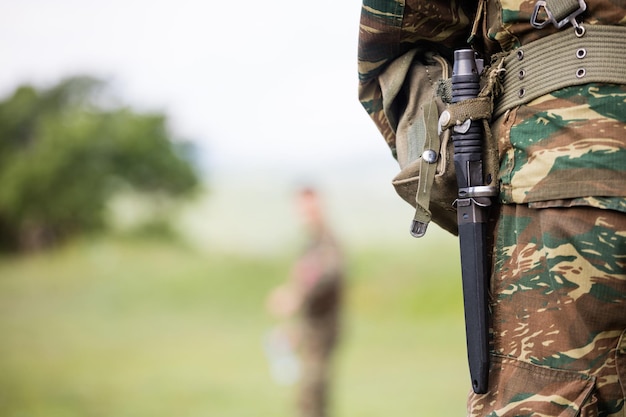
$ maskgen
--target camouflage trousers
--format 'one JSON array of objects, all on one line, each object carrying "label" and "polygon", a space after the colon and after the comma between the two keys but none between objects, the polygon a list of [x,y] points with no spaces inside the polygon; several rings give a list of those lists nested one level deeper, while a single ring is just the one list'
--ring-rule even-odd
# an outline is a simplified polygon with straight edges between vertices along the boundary
[{"label": "camouflage trousers", "polygon": [[617,211],[583,207],[533,209],[525,205],[503,205],[498,219],[491,289],[492,327],[492,345],[489,393],[478,395],[471,392],[468,402],[468,414],[472,416],[626,416],[626,214]]},{"label": "camouflage trousers", "polygon": [[297,396],[298,417],[327,417],[329,413],[329,402],[332,361],[335,348],[337,329],[327,323],[307,326],[303,333],[298,351],[300,359],[301,370]]}]

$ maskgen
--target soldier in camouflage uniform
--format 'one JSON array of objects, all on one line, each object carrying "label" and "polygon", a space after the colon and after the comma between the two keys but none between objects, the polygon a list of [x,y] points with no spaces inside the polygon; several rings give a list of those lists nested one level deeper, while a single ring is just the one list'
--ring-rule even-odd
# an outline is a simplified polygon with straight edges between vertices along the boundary
[{"label": "soldier in camouflage uniform", "polygon": [[338,341],[340,326],[340,313],[343,288],[343,259],[337,243],[325,221],[317,192],[310,188],[304,188],[297,195],[297,205],[307,231],[307,241],[303,252],[293,267],[289,281],[272,292],[269,301],[269,309],[279,316],[285,318],[296,318],[290,331],[295,343],[300,363],[300,377],[298,393],[298,416],[303,417],[326,417],[328,412],[331,360]]},{"label": "soldier in camouflage uniform", "polygon": [[[571,12],[561,28],[548,24],[535,28],[550,17],[545,11],[556,2],[474,0],[476,1],[363,0],[359,49],[360,99],[388,143],[402,167],[411,162],[396,141],[403,133],[402,120],[409,117],[408,96],[415,93],[409,84],[409,66],[401,63],[410,55],[411,65],[434,68],[427,55],[434,52],[451,61],[453,49],[466,48],[468,36],[473,38],[473,47],[486,59],[493,58],[498,83],[494,111],[489,124],[499,156],[498,195],[490,215],[492,221],[491,334],[489,384],[487,394],[469,394],[468,416],[626,416],[626,86],[624,81],[626,36],[626,1],[614,0],[587,0],[585,10],[573,17]],[[539,76],[522,67],[531,48],[542,41],[549,46],[535,60],[538,70],[549,71]],[[576,47],[563,63],[552,56],[562,51],[557,36]],[[596,68],[603,76],[593,76],[591,57],[603,55],[604,59]],[[543,84],[536,95],[521,82]],[[558,74],[560,64],[573,69],[569,77]],[[605,33],[599,42],[585,43],[599,31]],[[502,104],[507,94],[518,96],[509,104]],[[421,89],[431,89],[425,81]],[[612,51],[601,49],[606,44]]]}]

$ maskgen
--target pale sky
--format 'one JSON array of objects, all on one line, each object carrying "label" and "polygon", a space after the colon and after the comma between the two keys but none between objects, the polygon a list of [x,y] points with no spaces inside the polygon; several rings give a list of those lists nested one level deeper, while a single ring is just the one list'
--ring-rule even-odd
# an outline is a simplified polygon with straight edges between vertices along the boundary
[{"label": "pale sky", "polygon": [[200,142],[209,151],[213,165],[257,164],[275,166],[285,164],[314,170],[338,158],[338,164],[372,160],[392,165],[385,143],[357,101],[356,54],[360,0],[321,0],[305,3],[282,0],[265,1],[163,0],[0,0],[0,54],[3,60],[0,75],[0,95],[5,96],[19,83],[51,84],[66,76],[85,73],[111,79],[124,100],[134,105],[167,111],[176,133]]},{"label": "pale sky", "polygon": [[[205,238],[226,242],[234,237],[233,246],[241,247],[241,241],[265,246],[269,235],[275,239],[290,209],[284,190],[300,180],[325,184],[332,194],[330,202],[344,230],[358,241],[374,236],[391,235],[404,240],[414,211],[396,195],[390,181],[399,169],[372,121],[358,103],[356,55],[361,0],[318,0],[314,2],[239,0],[0,0],[0,96],[7,96],[20,82],[48,86],[69,75],[88,74],[111,80],[119,96],[133,107],[167,112],[175,133],[200,144],[208,164],[211,193],[209,204],[196,215],[203,228],[189,226]],[[241,188],[223,184],[239,176]]]}]

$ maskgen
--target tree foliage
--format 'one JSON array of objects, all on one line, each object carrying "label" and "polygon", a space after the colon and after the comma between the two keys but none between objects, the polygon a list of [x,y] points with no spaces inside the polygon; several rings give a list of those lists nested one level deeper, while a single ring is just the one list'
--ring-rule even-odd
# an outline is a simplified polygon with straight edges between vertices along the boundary
[{"label": "tree foliage", "polygon": [[5,249],[16,249],[50,244],[75,234],[101,229],[104,225],[106,203],[120,189],[129,187],[144,192],[151,192],[173,196],[182,196],[191,192],[198,183],[198,177],[188,155],[183,152],[183,144],[173,140],[168,130],[166,116],[159,113],[139,113],[125,106],[106,104],[107,85],[89,77],[75,77],[63,81],[49,89],[38,89],[27,85],[19,87],[12,95],[0,103],[0,248]]}]

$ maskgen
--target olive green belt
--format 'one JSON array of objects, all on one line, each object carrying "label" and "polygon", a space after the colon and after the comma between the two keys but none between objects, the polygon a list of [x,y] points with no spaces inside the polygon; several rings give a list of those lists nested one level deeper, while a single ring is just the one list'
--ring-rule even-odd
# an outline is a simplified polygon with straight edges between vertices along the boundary
[{"label": "olive green belt", "polygon": [[582,30],[565,29],[513,50],[504,60],[504,74],[502,94],[496,100],[493,116],[497,117],[507,110],[529,102],[534,99],[566,87],[591,83],[626,84],[626,26],[587,25]]}]

